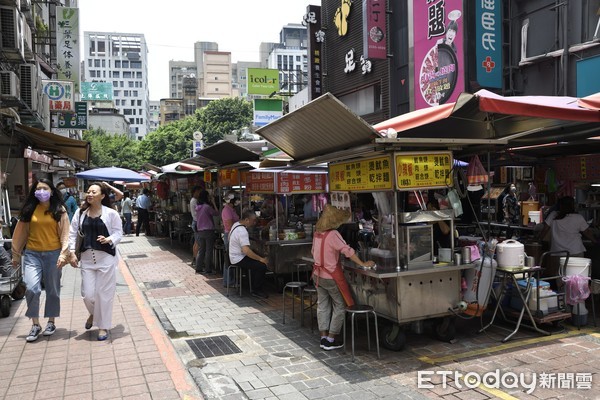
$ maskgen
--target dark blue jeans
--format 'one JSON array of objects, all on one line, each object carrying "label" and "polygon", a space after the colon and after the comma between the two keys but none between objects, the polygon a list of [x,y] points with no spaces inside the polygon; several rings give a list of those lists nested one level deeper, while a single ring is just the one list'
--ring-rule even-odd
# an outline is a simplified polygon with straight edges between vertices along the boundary
[{"label": "dark blue jeans", "polygon": [[123,213],[123,215],[125,219],[124,233],[126,234],[130,234],[131,233],[132,219],[132,214],[130,213]]}]

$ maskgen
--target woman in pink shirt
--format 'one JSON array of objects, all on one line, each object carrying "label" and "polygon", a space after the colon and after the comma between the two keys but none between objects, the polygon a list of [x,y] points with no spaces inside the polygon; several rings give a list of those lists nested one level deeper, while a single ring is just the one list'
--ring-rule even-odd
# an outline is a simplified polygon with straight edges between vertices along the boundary
[{"label": "woman in pink shirt", "polygon": [[345,315],[345,308],[354,304],[350,290],[344,276],[340,258],[340,253],[360,266],[371,268],[376,264],[372,261],[363,262],[356,254],[353,248],[348,245],[336,229],[350,218],[351,213],[337,208],[327,204],[321,217],[317,222],[315,235],[313,239],[312,255],[315,261],[313,268],[313,279],[317,288],[318,301],[317,314],[319,328],[321,335],[320,347],[325,350],[331,350],[343,347],[343,341],[338,337],[342,327]]}]

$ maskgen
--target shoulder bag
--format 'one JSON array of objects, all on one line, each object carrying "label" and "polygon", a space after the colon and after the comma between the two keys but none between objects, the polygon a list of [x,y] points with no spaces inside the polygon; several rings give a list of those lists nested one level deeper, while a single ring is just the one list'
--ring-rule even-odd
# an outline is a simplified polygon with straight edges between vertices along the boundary
[{"label": "shoulder bag", "polygon": [[79,223],[77,233],[75,248],[75,254],[78,260],[80,259],[82,244],[83,246],[83,240],[85,236],[82,230],[82,218],[83,214],[82,212],[79,219]]}]

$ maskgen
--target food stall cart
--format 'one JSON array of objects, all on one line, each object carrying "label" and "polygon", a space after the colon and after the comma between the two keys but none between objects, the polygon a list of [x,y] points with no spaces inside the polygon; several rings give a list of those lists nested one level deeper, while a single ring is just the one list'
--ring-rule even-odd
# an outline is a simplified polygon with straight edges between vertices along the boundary
[{"label": "food stall cart", "polygon": [[[421,210],[410,212],[404,211],[405,192],[448,187],[452,183],[449,177],[452,164],[452,153],[448,151],[425,151],[421,152],[393,152],[370,158],[365,158],[329,164],[329,183],[331,192],[371,192],[377,205],[379,226],[375,248],[368,249],[366,256],[377,264],[374,269],[363,269],[347,259],[343,261],[346,277],[358,303],[372,305],[377,313],[392,322],[391,326],[383,328],[383,345],[388,348],[398,350],[405,346],[404,326],[412,325],[414,331],[421,332],[425,320],[433,320],[437,337],[443,340],[451,340],[454,336],[454,312],[461,300],[461,271],[473,267],[472,263],[456,265],[453,261],[437,263],[434,256],[434,238],[432,224],[445,220],[454,232],[454,213],[453,209],[430,211]],[[455,251],[452,242],[451,255]]]},{"label": "food stall cart", "polygon": [[300,208],[298,199],[304,196],[311,196],[311,206],[318,207],[322,204],[319,199],[327,192],[327,170],[293,170],[258,169],[248,172],[246,180],[246,192],[250,195],[261,195],[266,206],[258,208],[259,220],[256,231],[253,236],[259,252],[266,255],[269,260],[269,269],[275,274],[277,286],[283,288],[285,276],[299,272],[308,272],[313,267],[308,263],[305,268],[298,270],[294,264],[294,261],[311,255],[312,235],[315,218],[305,216]]}]

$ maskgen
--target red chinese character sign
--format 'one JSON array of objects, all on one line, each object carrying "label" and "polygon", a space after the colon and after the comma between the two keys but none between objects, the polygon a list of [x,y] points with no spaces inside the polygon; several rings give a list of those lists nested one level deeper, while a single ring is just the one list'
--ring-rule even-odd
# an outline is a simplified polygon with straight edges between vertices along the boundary
[{"label": "red chinese character sign", "polygon": [[236,186],[240,185],[240,175],[238,170],[234,169],[221,169],[218,173],[218,183],[219,187],[225,187]]},{"label": "red chinese character sign", "polygon": [[413,5],[414,24],[415,110],[455,101],[460,93],[464,91],[465,82],[464,75],[464,56],[463,37],[464,29],[462,9],[462,0],[414,0]]},{"label": "red chinese character sign", "polygon": [[275,193],[275,177],[273,172],[258,172],[252,171],[247,174],[246,187],[246,191],[249,193],[268,193],[272,194]]},{"label": "red chinese character sign", "polygon": [[453,166],[453,161],[452,152],[447,151],[445,152],[434,152],[420,153],[414,152],[400,153],[396,153],[394,157],[395,161],[396,177],[396,186],[398,190],[432,189],[437,188],[445,188],[452,185],[452,181],[450,172]]},{"label": "red chinese character sign", "polygon": [[282,194],[305,193],[321,193],[326,191],[327,174],[292,173],[277,173],[277,193]]}]

